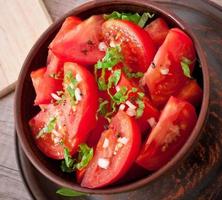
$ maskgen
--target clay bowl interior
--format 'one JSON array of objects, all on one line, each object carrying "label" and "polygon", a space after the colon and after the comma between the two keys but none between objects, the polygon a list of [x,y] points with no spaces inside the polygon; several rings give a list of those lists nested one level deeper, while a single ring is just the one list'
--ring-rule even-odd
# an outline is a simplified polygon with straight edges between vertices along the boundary
[{"label": "clay bowl interior", "polygon": [[[129,190],[134,190],[139,187],[149,184],[152,180],[158,180],[162,176],[177,166],[190,151],[195,144],[197,139],[201,133],[202,128],[206,117],[209,97],[209,82],[207,65],[203,51],[195,37],[190,29],[186,28],[184,24],[178,18],[161,8],[156,4],[152,4],[146,1],[140,1],[126,0],[110,2],[111,1],[101,1],[96,3],[91,1],[74,9],[47,29],[45,33],[41,36],[28,55],[25,61],[20,74],[16,90],[15,103],[15,115],[16,129],[18,137],[24,152],[33,165],[45,176],[55,183],[63,187],[68,187],[81,192],[100,194],[108,194],[121,192],[125,192]],[[197,52],[199,62],[202,68],[196,67],[194,73],[194,77],[198,79],[199,84],[203,87],[204,93],[203,101],[201,107],[198,109],[199,115],[198,121],[191,135],[186,143],[173,159],[158,171],[151,173],[147,173],[147,176],[132,182],[126,182],[106,187],[106,188],[92,190],[85,188],[81,188],[75,181],[74,175],[65,174],[60,171],[60,161],[55,161],[43,155],[36,146],[32,137],[28,124],[29,119],[33,117],[40,109],[37,107],[33,106],[35,95],[30,76],[31,71],[35,70],[41,66],[45,66],[48,50],[48,46],[50,42],[54,37],[66,17],[72,15],[80,16],[83,19],[95,14],[109,13],[113,11],[136,12],[142,13],[148,11],[155,13],[155,18],[159,16],[163,17],[171,27],[179,27],[184,30],[193,38]]]}]

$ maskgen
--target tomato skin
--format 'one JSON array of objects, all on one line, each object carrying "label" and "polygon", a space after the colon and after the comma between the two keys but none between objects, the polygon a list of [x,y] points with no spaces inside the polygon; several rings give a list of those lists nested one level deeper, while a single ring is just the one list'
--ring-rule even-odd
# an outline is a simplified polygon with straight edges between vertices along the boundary
[{"label": "tomato skin", "polygon": [[[181,66],[181,62],[184,56],[190,60],[195,61],[196,58],[194,46],[191,38],[178,28],[172,28],[169,32],[164,42],[157,52],[154,58],[153,63],[149,68],[145,74],[143,79],[149,90],[152,100],[157,107],[162,108],[165,104],[171,95],[175,95],[184,85],[188,79],[184,74]],[[169,72],[166,74],[162,74],[161,70],[163,70],[168,68]],[[194,66],[194,62],[190,67],[191,74]]]},{"label": "tomato skin", "polygon": [[[61,106],[55,106],[52,104],[50,104],[45,106],[44,110],[42,110],[35,116],[29,121],[30,129],[31,127],[31,132],[39,149],[48,157],[55,159],[63,159],[64,157],[64,149],[62,145],[54,142],[52,133],[47,133],[45,134],[41,137],[37,139],[36,136],[37,136],[39,132],[49,120],[51,117],[55,117],[55,113],[59,113],[59,114],[56,124],[57,128],[56,128],[58,133],[59,133],[65,145],[68,149],[72,149],[67,138],[67,132],[65,126],[66,122],[65,121],[63,110]],[[62,129],[58,130],[58,126],[62,127]],[[59,124],[61,125],[58,125],[58,120],[59,118]]]},{"label": "tomato skin", "polygon": [[[35,105],[47,104],[51,103],[52,98],[51,94],[56,92],[57,91],[62,90],[62,80],[60,79],[56,79],[51,77],[49,73],[47,68],[43,68],[45,69],[39,69],[30,73],[32,74],[30,75],[35,89],[36,95],[35,101]],[[42,73],[45,72],[44,74]]]},{"label": "tomato skin", "polygon": [[33,85],[36,93],[38,93],[38,89],[40,84],[42,81],[44,75],[47,69],[46,67],[41,67],[43,68],[40,68],[34,71],[32,71],[30,75],[32,80]]},{"label": "tomato skin", "polygon": [[197,117],[195,112],[195,108],[189,103],[185,101],[180,100],[171,96],[161,114],[159,121],[155,127],[152,131],[147,140],[143,146],[141,151],[136,161],[140,165],[148,170],[157,170],[167,163],[171,159],[172,159],[184,144],[190,135],[197,121]]},{"label": "tomato skin", "polygon": [[189,80],[186,84],[175,96],[176,97],[182,100],[187,101],[196,107],[201,105],[202,100],[203,96],[203,92],[202,90],[198,84],[195,80]]},{"label": "tomato skin", "polygon": [[[109,184],[113,183],[118,180],[129,170],[138,154],[140,148],[141,138],[139,129],[135,120],[131,118],[123,111],[119,111],[112,119],[109,129],[103,132],[101,137],[97,145],[95,153],[93,158],[89,164],[81,184],[82,187],[92,188],[96,188],[103,187]],[[128,142],[123,147],[119,149],[116,155],[113,155],[114,150],[117,143],[118,134],[119,136],[128,138]],[[110,160],[110,164],[107,169],[100,168],[97,164],[99,158],[105,158]],[[103,148],[103,145],[105,138],[109,140],[109,144],[108,148]]]},{"label": "tomato skin", "polygon": [[81,184],[83,178],[85,174],[86,168],[82,168],[84,169],[78,170],[76,172],[76,179],[78,184]]},{"label": "tomato skin", "polygon": [[55,37],[50,44],[49,47],[50,48],[60,42],[62,42],[63,39],[67,33],[68,32],[75,28],[76,26],[82,22],[80,18],[73,16],[69,16],[71,17],[67,17],[63,23],[59,31],[56,35]]},{"label": "tomato skin", "polygon": [[131,22],[124,20],[110,19],[103,23],[102,27],[102,31],[105,41],[110,44],[111,41],[115,41],[114,42],[121,45],[122,52],[125,59],[126,64],[135,71],[145,72],[149,66],[155,54],[157,49],[154,43],[147,32],[135,24]]},{"label": "tomato skin", "polygon": [[64,61],[75,62],[76,62],[83,65],[92,65],[96,63],[99,59],[103,58],[105,54],[104,52],[99,50],[98,47],[99,42],[102,41],[101,30],[101,26],[104,21],[103,17],[99,15],[95,15],[85,20],[70,30],[65,31],[61,40],[57,40],[50,44],[49,48],[51,49],[54,54]]},{"label": "tomato skin", "polygon": [[169,31],[169,28],[167,24],[164,20],[163,18],[157,18],[145,27],[144,30],[147,31],[151,38],[153,40],[157,47],[160,47],[164,41]]},{"label": "tomato skin", "polygon": [[[78,102],[75,112],[73,109],[68,98],[67,102],[64,107],[65,111],[65,115],[69,137],[72,147],[72,151],[69,153],[74,154],[77,150],[79,144],[86,142],[87,139],[91,131],[95,128],[96,124],[96,114],[98,107],[98,91],[97,86],[95,80],[93,76],[86,68],[75,63],[68,63],[68,62],[64,64],[64,74],[71,71],[74,78],[78,72],[82,79],[78,86],[80,90],[82,95],[82,100]],[[64,85],[66,84],[64,79]]]}]

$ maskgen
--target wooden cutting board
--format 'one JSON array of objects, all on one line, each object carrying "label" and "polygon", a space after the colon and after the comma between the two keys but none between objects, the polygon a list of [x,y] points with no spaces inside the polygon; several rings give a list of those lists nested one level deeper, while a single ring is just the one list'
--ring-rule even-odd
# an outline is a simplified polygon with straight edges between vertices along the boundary
[{"label": "wooden cutting board", "polygon": [[4,95],[8,92],[13,89],[24,60],[32,46],[41,34],[52,22],[51,18],[48,13],[42,1],[43,0],[0,0],[0,97]]}]

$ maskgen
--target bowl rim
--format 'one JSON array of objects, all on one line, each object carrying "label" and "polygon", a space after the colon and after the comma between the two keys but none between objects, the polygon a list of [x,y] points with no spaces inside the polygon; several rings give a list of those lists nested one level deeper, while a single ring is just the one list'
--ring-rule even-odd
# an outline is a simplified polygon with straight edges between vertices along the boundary
[{"label": "bowl rim", "polygon": [[[144,0],[137,1],[133,0],[116,0],[112,1],[106,0],[95,1],[91,0],[81,4],[78,4],[71,10],[56,21],[41,35],[28,54],[21,69],[17,83],[15,95],[14,108],[15,125],[18,138],[24,152],[35,168],[47,178],[61,187],[70,188],[76,191],[89,194],[110,194],[121,193],[137,189],[151,183],[158,178],[162,177],[167,174],[175,168],[179,161],[182,161],[187,156],[194,146],[195,141],[200,137],[203,126],[206,121],[208,112],[210,83],[208,70],[208,66],[206,58],[206,54],[195,35],[188,25],[166,8],[162,7],[162,5]],[[203,98],[201,107],[197,122],[190,136],[187,141],[176,155],[165,165],[162,168],[148,176],[132,183],[125,184],[117,187],[110,188],[92,189],[84,188],[74,183],[70,183],[52,172],[41,163],[36,155],[32,150],[29,143],[26,139],[20,114],[22,102],[21,101],[21,96],[26,75],[28,71],[28,68],[34,55],[47,40],[49,35],[56,30],[59,25],[63,22],[66,17],[74,14],[76,15],[94,7],[100,7],[106,5],[114,5],[112,4],[125,5],[131,5],[140,7],[145,6],[151,10],[153,10],[165,16],[178,25],[181,29],[189,34],[193,40],[202,68],[203,80]]]}]

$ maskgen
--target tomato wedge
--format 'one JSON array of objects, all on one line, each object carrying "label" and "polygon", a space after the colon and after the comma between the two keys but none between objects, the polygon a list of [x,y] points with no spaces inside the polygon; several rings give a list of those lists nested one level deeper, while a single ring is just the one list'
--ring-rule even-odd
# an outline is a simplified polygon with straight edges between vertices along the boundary
[{"label": "tomato wedge", "polygon": [[146,31],[135,24],[131,22],[124,20],[118,20],[110,19],[103,23],[102,27],[102,31],[105,41],[109,44],[113,44],[111,43],[117,44],[121,46],[122,51],[125,61],[125,63],[135,71],[145,72],[149,66],[156,52],[156,47],[154,43],[147,32]]},{"label": "tomato wedge", "polygon": [[[145,96],[141,98],[144,104],[144,107],[142,116],[137,119],[136,120],[140,128],[142,134],[143,133],[147,132],[147,130],[151,128],[155,124],[159,117],[159,111],[152,105],[150,99],[149,101],[148,97]],[[133,89],[131,88],[137,88],[138,90],[139,91],[135,93],[131,93],[129,96],[128,101],[134,105],[138,107],[139,106],[137,102],[138,94],[138,92],[142,92],[142,90],[131,80],[129,80],[122,72],[121,77],[121,78],[118,84],[117,85],[119,88],[123,87],[127,87],[128,91],[131,90]],[[126,104],[124,109],[126,112],[128,107]]]},{"label": "tomato wedge", "polygon": [[[71,149],[71,147],[68,138],[65,119],[63,110],[61,106],[55,106],[52,104],[48,104],[50,105],[45,106],[45,109],[41,111],[34,117],[29,121],[30,129],[31,127],[31,132],[39,149],[47,156],[54,159],[63,159],[64,157],[64,148],[62,144],[59,142],[63,141],[64,145],[69,149]],[[48,126],[48,132],[44,133],[42,131],[42,137],[40,134],[40,130]]]},{"label": "tomato wedge", "polygon": [[93,129],[90,133],[88,138],[87,141],[88,146],[92,147],[96,147],[97,144],[100,138],[103,131],[107,129],[105,128],[108,127],[108,120],[103,117],[104,116],[99,116],[98,119],[95,129]]},{"label": "tomato wedge", "polygon": [[95,80],[93,76],[86,68],[75,63],[65,63],[64,66],[64,84],[63,82],[66,98],[67,98],[66,102],[64,106],[65,112],[64,110],[66,120],[68,133],[69,135],[69,139],[71,142],[72,149],[70,153],[72,154],[76,152],[79,144],[86,142],[87,139],[90,132],[95,128],[96,124],[96,114],[98,107],[98,91],[97,86]]},{"label": "tomato wedge", "polygon": [[[52,99],[52,93],[56,93],[58,91],[62,90],[62,80],[61,78],[51,77],[52,76],[48,73],[48,69],[47,68],[43,68],[35,71],[31,72],[31,76],[30,74],[35,90],[36,94],[35,105],[47,104],[51,103]],[[43,73],[44,72],[46,73]]]},{"label": "tomato wedge", "polygon": [[169,28],[167,24],[163,18],[158,18],[156,19],[149,24],[144,28],[145,30],[146,31],[147,31],[151,38],[153,40],[157,47],[160,47],[164,41],[169,31]]},{"label": "tomato wedge", "polygon": [[152,100],[156,106],[162,108],[167,101],[171,95],[175,95],[184,85],[189,78],[184,75],[182,67],[181,62],[184,58],[188,59],[193,62],[193,63],[189,65],[190,70],[191,74],[194,67],[194,62],[196,58],[194,46],[192,41],[190,37],[178,28],[172,28],[169,32],[164,42],[157,52],[154,58],[153,62],[147,71],[144,76],[144,80],[149,90]]},{"label": "tomato wedge", "polygon": [[101,28],[102,24],[104,21],[103,17],[99,15],[95,15],[85,20],[73,28],[69,30],[64,30],[61,39],[58,39],[52,42],[49,47],[55,55],[56,55],[61,59],[65,61],[69,61],[76,62],[83,65],[91,65],[95,64],[98,60],[104,57],[104,51],[100,51],[98,47],[99,43],[102,41]]},{"label": "tomato wedge", "polygon": [[189,80],[186,84],[175,96],[176,97],[182,100],[183,100],[187,101],[195,106],[200,106],[202,101],[203,93],[202,89],[200,87],[196,81],[194,80]]},{"label": "tomato wedge", "polygon": [[73,16],[69,16],[71,17],[67,17],[63,23],[62,26],[57,34],[50,44],[49,47],[49,48],[57,44],[58,43],[62,42],[62,41],[67,33],[68,32],[72,31],[76,26],[82,22],[80,18]]},{"label": "tomato wedge", "polygon": [[140,147],[141,139],[141,135],[137,124],[134,119],[130,118],[125,112],[119,111],[112,120],[108,130],[104,131],[100,139],[96,148],[94,156],[87,168],[81,184],[82,187],[92,188],[96,188],[103,187],[109,184],[113,183],[119,179],[129,170],[138,154]]},{"label": "tomato wedge", "polygon": [[174,97],[170,97],[170,98],[162,112],[162,113],[158,122],[154,129],[152,131],[147,140],[143,146],[139,156],[135,162],[148,170],[157,170],[167,163],[180,149],[184,144],[190,135],[197,121],[197,117],[195,112],[195,108],[189,103],[185,101],[180,100]]}]

